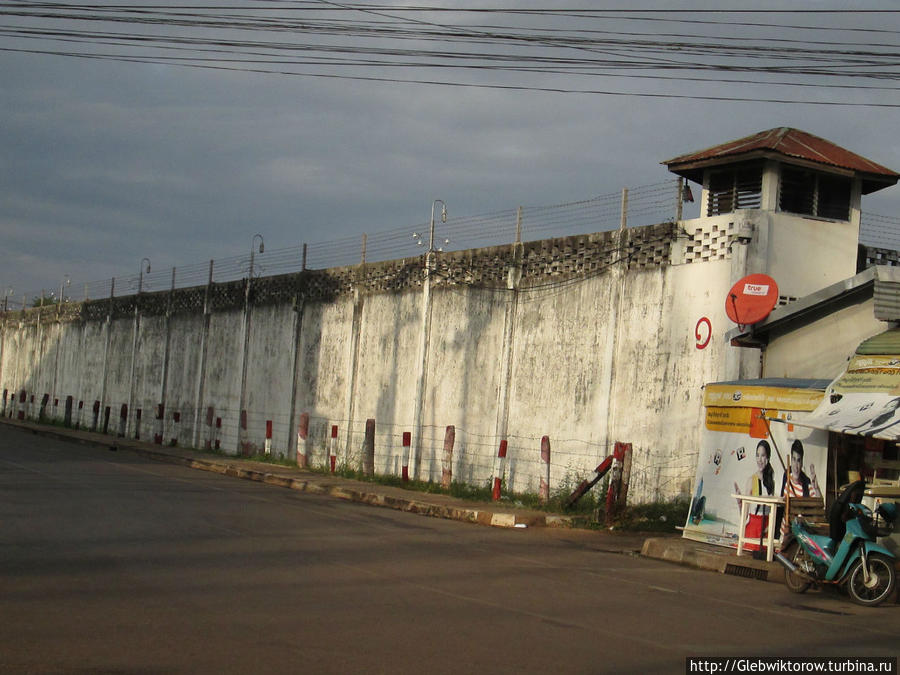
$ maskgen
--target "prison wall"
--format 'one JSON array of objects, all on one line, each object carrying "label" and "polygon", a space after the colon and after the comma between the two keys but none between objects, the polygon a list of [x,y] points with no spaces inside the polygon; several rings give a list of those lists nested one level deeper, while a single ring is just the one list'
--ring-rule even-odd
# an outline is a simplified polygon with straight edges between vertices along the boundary
[{"label": "prison wall", "polygon": [[[36,308],[5,314],[0,327],[0,389],[4,390],[2,414],[36,419],[41,411],[31,407],[21,415],[19,397],[71,402],[70,424],[157,441],[245,455],[263,451],[270,430],[269,448],[277,455],[295,456],[299,415],[310,415],[309,454],[314,466],[327,466],[329,449],[336,448],[339,463],[360,466],[366,420],[376,420],[376,472],[399,475],[404,458],[403,433],[421,435],[411,459],[413,476],[428,480],[441,478],[444,435],[451,424],[456,432],[452,468],[454,479],[484,486],[496,472],[499,440],[509,441],[506,489],[534,493],[541,477],[540,446],[544,434],[551,439],[551,489],[564,489],[589,475],[619,440],[634,446],[631,498],[638,500],[663,499],[689,493],[699,443],[702,385],[720,375],[726,354],[723,297],[734,272],[725,233],[691,232],[666,224],[353,266]],[[55,421],[63,422],[62,404],[54,409]]]}]

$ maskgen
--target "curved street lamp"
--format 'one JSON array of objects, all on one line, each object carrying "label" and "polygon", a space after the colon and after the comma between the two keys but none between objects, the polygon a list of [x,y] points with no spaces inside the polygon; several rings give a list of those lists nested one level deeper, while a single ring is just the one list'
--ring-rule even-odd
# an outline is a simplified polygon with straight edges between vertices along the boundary
[{"label": "curved street lamp", "polygon": [[435,251],[434,250],[435,217],[434,216],[435,206],[438,202],[442,205],[441,218],[441,223],[446,223],[447,217],[447,208],[445,203],[442,199],[437,199],[432,202],[430,225],[429,252]]},{"label": "curved street lamp", "polygon": [[[140,266],[138,292],[139,295],[142,291],[143,281],[143,276],[145,272],[148,273],[151,271],[151,264],[149,258],[145,257],[141,261]],[[146,271],[144,264],[146,261]]]},{"label": "curved street lamp", "polygon": [[251,248],[249,272],[249,278],[253,278],[254,261],[256,250],[255,242],[257,237],[259,238],[259,244],[258,251],[261,255],[264,251],[264,242],[263,238],[261,234],[257,233],[252,237],[251,242]]}]

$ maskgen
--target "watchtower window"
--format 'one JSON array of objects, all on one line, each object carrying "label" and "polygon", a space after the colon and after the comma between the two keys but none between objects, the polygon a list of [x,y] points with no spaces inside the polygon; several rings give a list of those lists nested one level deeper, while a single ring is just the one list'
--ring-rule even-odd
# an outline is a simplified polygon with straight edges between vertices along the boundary
[{"label": "watchtower window", "polygon": [[837,220],[849,220],[849,212],[851,189],[851,180],[846,177],[818,172],[812,170],[783,166],[781,173],[779,201],[779,210],[787,212]]},{"label": "watchtower window", "polygon": [[709,176],[709,181],[707,211],[708,216],[720,215],[733,212],[739,209],[748,209],[759,208],[761,204],[762,164],[747,164],[712,172]]}]

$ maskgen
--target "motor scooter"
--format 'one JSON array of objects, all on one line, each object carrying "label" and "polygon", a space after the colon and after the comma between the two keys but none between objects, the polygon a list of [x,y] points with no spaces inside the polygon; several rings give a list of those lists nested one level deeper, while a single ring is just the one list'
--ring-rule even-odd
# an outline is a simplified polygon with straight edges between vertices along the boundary
[{"label": "motor scooter", "polygon": [[791,532],[775,557],[785,568],[785,583],[791,592],[802,593],[814,586],[836,585],[845,587],[854,602],[867,606],[876,606],[892,595],[896,584],[895,557],[889,550],[877,544],[877,538],[890,534],[897,515],[897,503],[881,503],[875,514],[861,502],[866,483],[860,480],[848,485],[833,504],[828,514],[829,536],[812,533],[802,516],[795,517],[791,523]]}]

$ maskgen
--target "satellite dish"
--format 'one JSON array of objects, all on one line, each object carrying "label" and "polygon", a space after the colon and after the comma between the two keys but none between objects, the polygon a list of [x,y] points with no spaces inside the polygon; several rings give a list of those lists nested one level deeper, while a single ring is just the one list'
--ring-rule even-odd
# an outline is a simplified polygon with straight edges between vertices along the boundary
[{"label": "satellite dish", "polygon": [[739,280],[730,290],[725,300],[725,310],[729,319],[742,326],[754,324],[766,318],[775,306],[778,300],[778,286],[774,279],[764,274],[752,274]]}]

